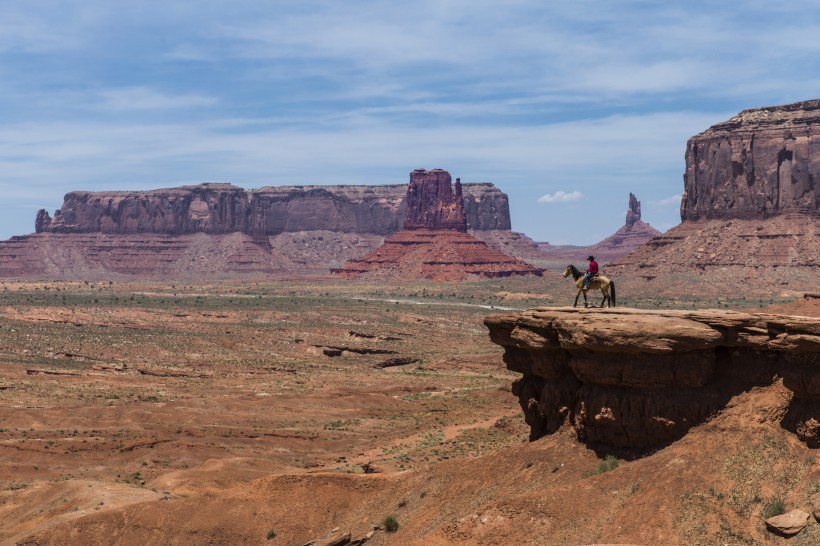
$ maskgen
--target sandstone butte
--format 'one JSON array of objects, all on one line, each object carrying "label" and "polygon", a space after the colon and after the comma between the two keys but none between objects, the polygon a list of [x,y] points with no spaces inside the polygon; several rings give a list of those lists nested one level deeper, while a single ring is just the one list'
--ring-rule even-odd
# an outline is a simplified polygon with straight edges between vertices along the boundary
[{"label": "sandstone butte", "polygon": [[820,192],[817,187],[820,170],[820,99],[786,105],[746,110],[729,120],[711,127],[688,141],[681,210],[682,223],[650,241],[609,268],[608,273],[623,277],[636,277],[651,283],[645,288],[669,295],[681,291],[680,287],[725,293],[727,287],[742,292],[746,286],[782,286],[786,289],[816,290],[820,271]]},{"label": "sandstone butte", "polygon": [[454,191],[450,173],[440,169],[427,170],[417,169],[411,173],[407,190],[404,229],[386,239],[383,245],[358,258],[350,260],[343,267],[332,269],[334,273],[343,276],[363,276],[376,279],[416,279],[425,278],[440,281],[458,281],[472,276],[489,278],[516,275],[542,275],[543,271],[491,248],[486,243],[467,233],[467,222],[460,180],[456,180]]},{"label": "sandstone butte", "polygon": [[538,243],[538,248],[544,253],[554,258],[563,258],[576,261],[582,260],[589,255],[594,255],[599,262],[604,263],[613,261],[628,254],[662,233],[641,219],[641,203],[634,194],[630,193],[625,223],[620,229],[610,236],[591,246],[577,246],[551,245],[547,243]]},{"label": "sandstone butte", "polygon": [[504,361],[508,369],[523,374],[513,385],[534,440],[568,426],[588,445],[628,449],[640,452],[659,449],[682,437],[689,430],[724,409],[731,398],[755,387],[765,387],[782,377],[783,385],[793,394],[780,424],[813,449],[820,445],[820,318],[713,310],[693,311],[653,311],[626,309],[592,311],[567,308],[536,308],[521,313],[489,316],[485,320],[492,341],[504,348]]},{"label": "sandstone butte", "polygon": [[[0,242],[0,277],[74,279],[105,278],[120,276],[161,277],[204,277],[325,271],[382,244],[385,236],[400,230],[404,222],[406,185],[362,186],[282,186],[249,191],[229,184],[204,184],[193,186],[138,192],[70,192],[53,217],[45,210],[39,211],[35,224],[36,233]],[[511,233],[508,196],[490,183],[463,184],[463,206],[468,227],[475,232]]]}]

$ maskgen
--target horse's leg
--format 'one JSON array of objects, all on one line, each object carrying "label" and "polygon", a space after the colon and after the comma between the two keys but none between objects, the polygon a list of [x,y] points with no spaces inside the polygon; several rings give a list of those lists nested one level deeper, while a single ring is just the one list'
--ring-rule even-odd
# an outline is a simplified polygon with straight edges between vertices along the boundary
[{"label": "horse's leg", "polygon": [[584,307],[587,308],[588,308],[588,304],[587,293],[586,291],[583,291],[584,301]]},{"label": "horse's leg", "polygon": [[608,293],[606,289],[602,286],[601,289],[603,296],[602,302],[601,302],[600,306],[602,309],[608,298]]},{"label": "horse's leg", "polygon": [[578,299],[581,292],[579,289],[576,294],[576,297],[574,302],[573,307],[577,307]]}]

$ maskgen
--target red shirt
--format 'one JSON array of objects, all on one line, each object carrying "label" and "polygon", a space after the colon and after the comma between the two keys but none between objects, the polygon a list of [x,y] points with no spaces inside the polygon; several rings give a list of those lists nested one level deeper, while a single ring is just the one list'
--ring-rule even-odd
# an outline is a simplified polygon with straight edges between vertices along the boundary
[{"label": "red shirt", "polygon": [[596,274],[599,272],[598,264],[594,261],[590,261],[589,266],[587,270],[587,273],[591,273]]}]

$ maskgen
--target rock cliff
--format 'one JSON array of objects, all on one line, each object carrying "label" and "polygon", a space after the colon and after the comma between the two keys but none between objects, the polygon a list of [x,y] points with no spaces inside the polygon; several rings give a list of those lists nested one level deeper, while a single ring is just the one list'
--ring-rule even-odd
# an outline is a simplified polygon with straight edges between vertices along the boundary
[{"label": "rock cliff", "polygon": [[820,193],[816,187],[820,166],[820,99],[782,106],[746,110],[726,122],[718,124],[689,140],[686,152],[686,166],[681,212],[682,223],[608,266],[608,274],[620,279],[625,292],[651,294],[667,297],[685,297],[696,291],[699,295],[748,298],[796,297],[802,292],[815,290],[820,269]]},{"label": "rock cliff", "polygon": [[406,207],[404,225],[404,230],[425,229],[452,229],[467,232],[467,219],[465,214],[461,181],[457,178],[453,192],[451,175],[446,171],[439,169],[428,171],[420,168],[410,173],[410,181],[406,195]]},{"label": "rock cliff", "polygon": [[[224,234],[237,232],[252,235],[275,235],[288,232],[323,230],[338,232],[386,235],[402,229],[405,210],[406,185],[366,186],[294,186],[270,187],[249,191],[227,184],[202,184],[203,185],[140,192],[71,192],[65,196],[63,206],[56,211],[53,218],[44,209],[38,213],[35,225],[37,233],[64,233],[155,234],[176,235],[197,233]],[[510,229],[508,196],[491,184],[464,184],[463,214],[471,229]]]},{"label": "rock cliff", "polygon": [[392,280],[407,280],[424,278],[441,281],[460,281],[469,276],[490,277],[502,277],[514,275],[541,275],[543,271],[502,253],[467,232],[467,224],[462,187],[458,178],[453,191],[451,175],[447,171],[436,169],[429,171],[419,169],[410,173],[410,180],[407,187],[404,229],[386,239],[383,245],[356,259],[350,260],[344,266],[331,271],[342,276],[360,276]]},{"label": "rock cliff", "polygon": [[686,152],[685,192],[681,203],[681,217],[683,221],[712,219],[762,219],[788,212],[820,216],[820,193],[817,186],[820,173],[820,99],[786,105],[745,110],[728,121],[713,126],[688,141]]},{"label": "rock cliff", "polygon": [[491,340],[504,348],[504,361],[509,369],[524,374],[513,386],[531,430],[531,440],[555,432],[565,424],[573,428],[580,439],[590,444],[640,450],[656,449],[679,439],[691,428],[723,409],[731,397],[756,386],[768,385],[779,378],[794,395],[781,423],[812,447],[820,447],[820,319],[815,318],[717,311],[650,311],[630,309],[591,311],[562,308],[536,308],[517,314],[489,316],[485,321]]}]

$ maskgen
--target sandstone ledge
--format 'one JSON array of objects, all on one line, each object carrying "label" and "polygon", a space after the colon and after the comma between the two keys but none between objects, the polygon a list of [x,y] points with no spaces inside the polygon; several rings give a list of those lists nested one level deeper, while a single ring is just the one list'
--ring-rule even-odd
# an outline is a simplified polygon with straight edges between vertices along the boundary
[{"label": "sandstone ledge", "polygon": [[536,308],[521,313],[486,317],[491,340],[505,348],[504,360],[508,368],[524,375],[514,383],[513,392],[518,396],[533,439],[555,432],[566,423],[574,428],[580,439],[589,443],[641,450],[659,448],[683,436],[688,429],[721,410],[732,396],[756,386],[764,386],[782,378],[784,385],[794,393],[788,413],[781,422],[811,446],[820,445],[820,319],[716,310],[688,311],[652,311],[632,309],[586,310],[567,308]]}]

